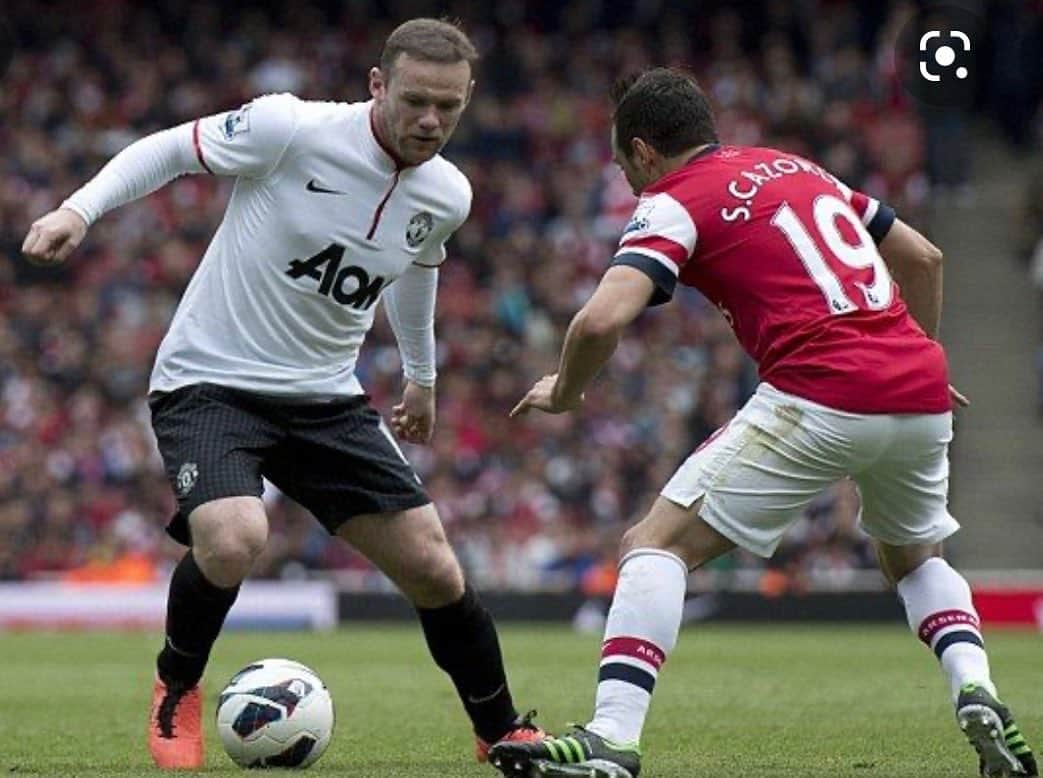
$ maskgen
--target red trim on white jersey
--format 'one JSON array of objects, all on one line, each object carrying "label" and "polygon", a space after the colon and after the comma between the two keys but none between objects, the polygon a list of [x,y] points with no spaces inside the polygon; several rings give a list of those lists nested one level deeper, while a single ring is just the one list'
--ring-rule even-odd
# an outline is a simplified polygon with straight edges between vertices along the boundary
[{"label": "red trim on white jersey", "polygon": [[197,119],[193,125],[192,137],[195,153],[199,162],[209,175],[214,175],[213,171],[205,161],[200,140],[199,120]]},{"label": "red trim on white jersey", "polygon": [[374,212],[370,228],[366,236],[366,240],[372,240],[380,220],[384,208],[391,195],[398,183],[401,169],[397,169],[394,175],[390,186]]}]

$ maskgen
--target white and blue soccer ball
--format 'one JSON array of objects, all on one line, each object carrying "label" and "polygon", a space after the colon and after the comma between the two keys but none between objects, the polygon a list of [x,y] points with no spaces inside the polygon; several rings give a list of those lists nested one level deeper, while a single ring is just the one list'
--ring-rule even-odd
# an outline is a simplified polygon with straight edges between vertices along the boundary
[{"label": "white and blue soccer ball", "polygon": [[304,768],[315,762],[327,748],[333,731],[335,718],[332,699],[324,683],[310,668],[288,659],[270,658],[251,663],[235,674],[219,697],[216,716],[219,735],[229,756],[240,766],[248,768],[280,767],[287,768]]}]

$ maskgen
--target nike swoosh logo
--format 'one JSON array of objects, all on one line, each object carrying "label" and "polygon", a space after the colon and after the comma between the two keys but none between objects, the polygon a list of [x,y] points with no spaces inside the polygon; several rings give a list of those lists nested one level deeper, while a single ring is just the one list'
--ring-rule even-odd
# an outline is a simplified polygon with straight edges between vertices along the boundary
[{"label": "nike swoosh logo", "polygon": [[340,195],[346,195],[347,193],[339,190],[329,189],[321,186],[316,183],[315,179],[311,179],[306,186],[307,190],[312,192],[333,194]]},{"label": "nike swoosh logo", "polygon": [[493,693],[485,697],[478,698],[468,695],[467,700],[472,704],[480,704],[488,702],[497,697],[505,688],[505,684],[501,684]]}]

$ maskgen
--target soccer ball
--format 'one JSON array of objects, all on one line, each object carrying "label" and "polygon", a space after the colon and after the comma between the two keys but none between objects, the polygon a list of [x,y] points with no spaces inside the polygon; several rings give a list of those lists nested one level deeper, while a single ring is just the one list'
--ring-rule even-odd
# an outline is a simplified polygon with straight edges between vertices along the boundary
[{"label": "soccer ball", "polygon": [[229,756],[242,767],[307,767],[318,759],[328,746],[334,726],[334,713],[332,699],[325,685],[310,668],[288,659],[270,658],[251,663],[235,674],[219,697],[216,716],[219,735]]}]

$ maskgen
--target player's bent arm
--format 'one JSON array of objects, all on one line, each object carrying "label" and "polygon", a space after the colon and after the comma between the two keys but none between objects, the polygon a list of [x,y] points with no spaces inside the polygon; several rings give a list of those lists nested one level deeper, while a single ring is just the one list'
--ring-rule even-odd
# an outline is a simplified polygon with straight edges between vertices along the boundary
[{"label": "player's bent arm", "polygon": [[577,403],[588,384],[613,354],[623,331],[648,305],[655,288],[653,280],[642,271],[622,264],[609,268],[592,296],[571,322],[565,339],[554,394],[556,400],[561,400],[566,406]]},{"label": "player's bent arm", "polygon": [[[59,208],[36,220],[31,226],[22,247],[23,252],[30,260],[40,263],[55,263],[63,261],[81,242],[89,226],[107,211],[151,192],[179,175],[195,170],[198,166],[191,152],[186,150],[184,133],[191,133],[190,125],[184,125],[148,136],[132,144],[120,152],[90,181],[66,200]],[[191,150],[191,139],[189,134],[187,148]]]},{"label": "player's bent arm", "polygon": [[942,287],[943,275],[942,264],[943,256],[942,251],[920,233],[897,218],[879,245],[878,249],[899,287],[911,315],[931,338],[936,338],[939,330],[943,298]]},{"label": "player's bent arm", "polygon": [[193,150],[192,124],[188,123],[149,135],[129,145],[109,161],[96,176],[67,199],[61,207],[78,213],[89,226],[108,211],[153,192],[180,175],[203,172]]},{"label": "player's bent arm", "polygon": [[393,283],[385,291],[383,297],[385,312],[398,344],[406,379],[420,386],[429,388],[434,386],[436,379],[434,316],[438,277],[438,268],[413,264]]}]

